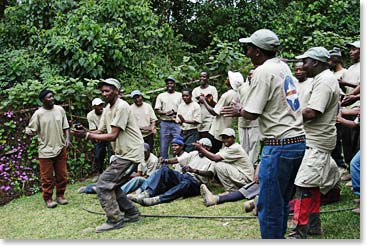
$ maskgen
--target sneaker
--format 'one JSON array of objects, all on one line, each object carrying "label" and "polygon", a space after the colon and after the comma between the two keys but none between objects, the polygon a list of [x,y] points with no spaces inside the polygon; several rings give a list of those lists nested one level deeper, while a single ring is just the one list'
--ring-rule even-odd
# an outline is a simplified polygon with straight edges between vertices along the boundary
[{"label": "sneaker", "polygon": [[132,198],[133,198],[143,192],[142,191],[139,187],[138,189],[131,193],[127,194],[127,198],[130,200],[132,200]]},{"label": "sneaker", "polygon": [[205,184],[201,184],[200,188],[200,192],[202,197],[204,201],[203,201],[204,203],[207,207],[210,206],[216,205],[218,201],[218,196],[212,194],[210,190],[209,190]]},{"label": "sneaker", "polygon": [[252,200],[246,201],[244,204],[244,208],[246,213],[253,211],[254,207],[255,209],[255,203],[253,198]]},{"label": "sneaker", "polygon": [[147,206],[153,206],[161,203],[159,197],[157,196],[150,198],[144,198],[142,201],[142,205]]},{"label": "sneaker", "polygon": [[141,192],[141,193],[137,195],[130,199],[132,200],[132,201],[137,203],[142,204],[143,199],[145,198],[149,198],[150,196],[148,192],[146,191],[145,191]]},{"label": "sneaker", "polygon": [[76,191],[79,193],[86,193],[86,186],[83,186],[81,187]]},{"label": "sneaker", "polygon": [[352,187],[352,181],[348,181],[345,185],[347,187]]},{"label": "sneaker", "polygon": [[58,196],[56,200],[58,204],[63,205],[64,205],[68,204],[68,200],[63,197],[65,196]]},{"label": "sneaker", "polygon": [[139,211],[135,206],[134,208],[133,208],[129,210],[125,211],[124,218],[124,222],[128,223],[132,222],[136,222],[140,220],[141,219],[141,215]]},{"label": "sneaker", "polygon": [[57,205],[57,203],[51,199],[50,199],[46,201],[45,202],[45,203],[48,209],[49,208],[55,208]]},{"label": "sneaker", "polygon": [[351,180],[351,173],[350,175],[349,173],[345,175],[340,178],[341,181],[347,181]]},{"label": "sneaker", "polygon": [[100,226],[96,227],[96,233],[99,233],[110,230],[119,229],[123,227],[124,225],[124,221],[123,219],[118,222],[114,223],[108,221]]}]

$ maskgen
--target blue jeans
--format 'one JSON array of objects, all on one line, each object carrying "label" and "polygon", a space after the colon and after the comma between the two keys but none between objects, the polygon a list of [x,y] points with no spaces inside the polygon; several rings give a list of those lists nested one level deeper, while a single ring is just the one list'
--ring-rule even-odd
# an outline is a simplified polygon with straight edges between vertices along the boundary
[{"label": "blue jeans", "polygon": [[360,196],[360,149],[356,154],[351,161],[350,167],[350,171],[352,178],[352,185],[353,191],[356,195]]},{"label": "blue jeans", "polygon": [[160,124],[160,156],[166,159],[168,158],[168,149],[171,142],[174,137],[179,136],[180,136],[181,132],[181,130],[178,124],[174,122],[161,121]]},{"label": "blue jeans", "polygon": [[195,196],[200,194],[200,183],[191,175],[187,173],[183,174],[171,169],[166,166],[168,165],[164,165],[154,173],[155,174],[148,184],[147,191],[151,197],[160,195],[159,196],[161,202],[168,202],[176,199],[180,197],[184,197]]},{"label": "blue jeans", "polygon": [[261,236],[264,239],[283,239],[286,232],[289,209],[288,203],[293,192],[295,178],[303,157],[305,150],[305,142],[276,146],[263,146],[261,157],[261,162],[258,176],[259,178],[260,192],[257,205]]},{"label": "blue jeans", "polygon": [[146,179],[146,178],[139,176],[133,178],[127,182],[120,188],[127,194],[132,192],[139,188],[144,182]]}]

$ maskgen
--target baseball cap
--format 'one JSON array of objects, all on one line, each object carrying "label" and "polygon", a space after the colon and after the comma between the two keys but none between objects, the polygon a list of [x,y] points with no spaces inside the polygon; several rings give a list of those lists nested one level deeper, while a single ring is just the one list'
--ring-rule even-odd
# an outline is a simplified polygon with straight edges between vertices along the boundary
[{"label": "baseball cap", "polygon": [[95,98],[94,100],[93,98],[92,105],[92,106],[99,105],[104,103],[104,101],[103,101],[99,98]]},{"label": "baseball cap", "polygon": [[344,45],[348,47],[352,46],[356,48],[360,48],[360,40],[357,41],[349,43],[347,43]]},{"label": "baseball cap", "polygon": [[302,59],[309,58],[320,61],[326,63],[330,57],[329,51],[327,50],[323,47],[313,47],[309,49],[302,55],[298,56],[296,56],[296,59]]},{"label": "baseball cap", "polygon": [[183,138],[179,136],[177,136],[173,138],[172,143],[172,144],[183,145],[184,145]]},{"label": "baseball cap", "polygon": [[256,31],[249,37],[245,38],[240,38],[239,41],[241,43],[251,43],[256,46],[262,49],[269,51],[275,51],[275,50],[280,44],[278,36],[275,33],[268,29],[260,29]]},{"label": "baseball cap", "polygon": [[171,76],[170,76],[164,80],[166,81],[164,82],[172,81],[176,83],[176,80]]},{"label": "baseball cap", "polygon": [[98,85],[100,88],[104,83],[107,84],[112,85],[116,87],[119,91],[121,89],[121,85],[119,81],[117,79],[111,78],[107,78],[109,79],[101,79]]},{"label": "baseball cap", "polygon": [[335,47],[331,50],[329,50],[330,57],[331,56],[336,56],[341,57],[342,56],[340,48]]},{"label": "baseball cap", "polygon": [[210,139],[206,138],[201,138],[198,142],[204,145],[205,146],[212,147],[212,143]]},{"label": "baseball cap", "polygon": [[228,71],[228,78],[232,88],[235,90],[236,90],[244,83],[244,79],[241,73],[240,72],[236,72]]},{"label": "baseball cap", "polygon": [[132,98],[137,95],[141,95],[142,97],[142,92],[141,94],[140,90],[135,90],[131,92],[131,98]]},{"label": "baseball cap", "polygon": [[232,136],[235,137],[235,131],[231,128],[228,128],[224,129],[220,135],[220,136],[224,135],[228,136]]}]

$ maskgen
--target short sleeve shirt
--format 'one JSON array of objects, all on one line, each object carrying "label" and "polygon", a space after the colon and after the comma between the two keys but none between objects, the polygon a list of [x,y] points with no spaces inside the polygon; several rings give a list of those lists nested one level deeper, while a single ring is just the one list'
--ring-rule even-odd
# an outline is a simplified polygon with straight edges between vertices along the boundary
[{"label": "short sleeve shirt", "polygon": [[221,156],[223,158],[222,162],[232,165],[238,169],[248,180],[253,180],[254,172],[254,168],[247,154],[240,144],[236,143],[235,143],[231,145],[232,146],[221,148],[217,154]]},{"label": "short sleeve shirt", "polygon": [[[182,101],[182,94],[179,92],[173,92],[175,93],[170,93],[166,92],[159,94],[156,99],[156,103],[154,108],[157,109],[161,110],[165,112],[172,110],[176,111],[177,113],[178,107]],[[174,121],[176,116],[174,115],[172,116],[160,115],[160,120],[165,120]]]},{"label": "short sleeve shirt", "polygon": [[312,87],[312,83],[313,79],[311,78],[309,78],[302,82],[297,82],[296,87],[298,92],[300,104],[301,105],[301,109],[304,109],[307,105],[307,101],[305,101],[305,95],[310,91]]},{"label": "short sleeve shirt", "polygon": [[[211,125],[214,118],[214,116],[210,114],[204,104],[199,104],[201,108],[201,123],[198,128],[199,133],[200,132],[209,131]],[[200,86],[195,88],[192,92],[192,96],[194,101],[198,103],[197,97],[199,97],[202,93],[205,97],[206,96],[210,94],[213,96],[213,99],[216,103],[218,100],[218,94],[217,90],[214,86],[208,85],[209,86],[203,89]]]},{"label": "short sleeve shirt", "polygon": [[35,113],[33,114],[29,123],[25,130],[26,134],[38,136],[38,152],[39,158],[52,158],[58,156],[66,145],[66,141],[64,133],[64,130],[69,128],[69,126],[65,111],[62,107],[58,105],[54,105],[54,107],[49,110],[42,107],[35,111]]},{"label": "short sleeve shirt", "polygon": [[[177,113],[177,118],[175,119],[179,120],[179,119],[178,115],[181,114],[185,120],[195,121],[199,123],[201,123],[201,109],[198,103],[197,103],[193,101],[191,103],[187,104],[184,102],[181,103],[178,108]],[[190,124],[184,123],[180,125],[180,127],[182,130],[186,130],[197,129],[199,124]]]},{"label": "short sleeve shirt", "polygon": [[174,170],[179,172],[182,173],[182,167],[188,165],[190,159],[188,158],[187,158],[189,154],[188,152],[181,152],[183,153],[179,156],[176,156],[176,157],[178,161],[178,163],[177,164],[173,164],[173,168]]},{"label": "short sleeve shirt", "polygon": [[335,125],[336,121],[336,116],[338,111],[339,93],[339,84],[332,72],[328,69],[315,76],[312,82],[311,90],[305,95],[305,99],[307,102],[307,107],[322,113],[314,119],[305,122],[304,125],[306,133],[306,142],[307,146],[315,147],[320,150],[329,153],[334,149],[336,142],[336,129]]},{"label": "short sleeve shirt", "polygon": [[112,133],[112,126],[120,128],[121,130],[117,138],[114,142],[110,142],[114,151],[117,156],[123,159],[129,160],[135,163],[140,163],[144,161],[144,144],[143,137],[133,114],[129,104],[125,101],[121,99],[117,99],[117,100],[113,106],[109,104],[104,109],[99,127],[99,130],[106,129],[108,133]]},{"label": "short sleeve shirt", "polygon": [[[342,79],[346,82],[357,85],[360,84],[360,62],[359,62],[350,66],[343,74]],[[360,106],[360,101],[358,101],[350,105],[345,108],[352,108],[358,106]],[[346,87],[346,95],[354,89],[350,87]]]},{"label": "short sleeve shirt", "polygon": [[157,157],[152,153],[150,153],[150,155],[148,159],[143,161],[143,162],[138,165],[137,171],[141,171],[143,175],[147,175],[150,176],[153,172],[159,168],[159,164],[158,157]]},{"label": "short sleeve shirt", "polygon": [[255,69],[252,78],[248,96],[244,106],[245,111],[250,113],[259,114],[259,129],[262,135],[262,139],[267,138],[277,138],[275,139],[294,137],[304,134],[302,113],[299,98],[294,80],[291,72],[287,64],[283,62],[278,58],[273,58],[267,60]]},{"label": "short sleeve shirt", "polygon": [[230,128],[232,124],[233,118],[234,117],[224,117],[224,116],[220,114],[220,112],[224,106],[229,106],[235,101],[239,101],[239,96],[237,92],[232,89],[230,89],[221,96],[217,104],[215,105],[214,110],[217,114],[214,119],[210,128],[209,133],[213,136],[218,140],[221,141],[221,139],[220,135],[225,128]]},{"label": "short sleeve shirt", "polygon": [[95,110],[91,110],[93,111],[90,111],[87,115],[88,124],[89,130],[97,130],[100,122],[101,116],[102,115],[97,115],[95,112]]},{"label": "short sleeve shirt", "polygon": [[[240,102],[243,107],[243,105],[247,98],[250,85],[250,83],[248,79],[238,88],[238,90],[240,98]],[[238,127],[244,128],[257,127],[259,126],[258,119],[254,120],[246,120],[245,118],[241,117],[239,117],[238,120]]]},{"label": "short sleeve shirt", "polygon": [[[132,111],[133,116],[134,116],[136,121],[138,124],[139,128],[150,126],[153,121],[157,121],[158,120],[151,105],[147,103],[143,102],[144,103],[140,106],[139,107],[134,103],[130,106]],[[144,138],[145,137],[149,135],[153,133],[142,133]]]}]

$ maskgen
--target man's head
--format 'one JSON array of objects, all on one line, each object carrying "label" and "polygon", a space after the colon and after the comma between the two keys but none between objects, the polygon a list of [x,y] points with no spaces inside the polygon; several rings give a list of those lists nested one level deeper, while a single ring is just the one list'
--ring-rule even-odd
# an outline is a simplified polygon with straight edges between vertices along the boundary
[{"label": "man's head", "polygon": [[[206,150],[210,151],[212,147],[212,143],[210,139],[208,138],[202,138],[197,142],[201,143]],[[199,154],[200,157],[204,157],[204,156],[200,151]]]},{"label": "man's head", "polygon": [[167,92],[172,93],[175,91],[176,84],[176,80],[172,77],[167,77],[169,78],[165,79],[166,87]]},{"label": "man's head", "polygon": [[330,58],[328,62],[329,64],[329,68],[333,71],[335,72],[338,65],[342,65],[342,57],[341,50],[339,48],[335,47],[331,50],[329,50]]},{"label": "man's head", "polygon": [[92,105],[92,106],[96,114],[97,115],[101,115],[103,113],[104,103],[100,98],[95,98],[94,100],[93,98]]},{"label": "man's head", "polygon": [[187,104],[190,104],[192,101],[192,93],[191,89],[187,88],[184,88],[182,91],[182,97],[183,101]]},{"label": "man's head", "polygon": [[176,156],[181,155],[179,154],[183,151],[184,145],[183,138],[181,136],[177,136],[173,138],[171,146],[172,146],[173,155]]},{"label": "man's head", "polygon": [[303,68],[303,62],[301,61],[297,61],[299,62],[296,62],[294,66],[295,76],[300,83],[301,81],[301,83],[305,81],[307,77],[306,78],[306,74]]},{"label": "man's head", "polygon": [[144,160],[148,160],[150,156],[151,151],[150,153],[150,147],[148,143],[144,143]]},{"label": "man's head", "polygon": [[39,99],[42,103],[44,108],[48,109],[52,109],[54,105],[55,100],[54,97],[54,92],[48,89],[43,89],[39,94]]},{"label": "man's head", "polygon": [[348,49],[349,47],[349,52],[350,56],[354,63],[356,63],[360,61],[360,42],[359,40],[351,43],[347,43],[346,46]]},{"label": "man's head", "polygon": [[253,33],[250,37],[246,38],[239,38],[239,42],[247,44],[247,49],[246,56],[250,58],[252,62],[255,66],[263,64],[266,60],[275,57],[277,48],[280,44],[279,40],[276,34],[270,30],[266,29],[260,29]]},{"label": "man's head", "polygon": [[227,147],[228,147],[235,143],[235,131],[231,128],[227,128],[225,129],[224,129],[220,135],[220,136],[222,139],[223,144]]},{"label": "man's head", "polygon": [[209,73],[206,71],[202,71],[199,76],[200,76],[200,86],[201,86],[205,87],[208,83],[209,79]]},{"label": "man's head", "polygon": [[240,72],[236,72],[228,71],[228,79],[232,89],[236,90],[244,83],[244,79],[241,73]]},{"label": "man's head", "polygon": [[135,105],[139,107],[143,104],[143,98],[142,94],[139,90],[135,90],[131,92],[131,98],[132,98]]},{"label": "man's head", "polygon": [[307,77],[312,78],[310,77],[315,77],[316,75],[329,68],[328,59],[329,61],[330,56],[328,50],[327,50],[323,47],[313,47],[308,50],[302,55],[296,57],[296,59],[302,59],[303,63],[303,68],[305,72]]},{"label": "man's head", "polygon": [[105,80],[104,79],[100,80],[98,86],[101,91],[106,103],[113,103],[119,98],[121,87],[120,83],[118,80],[111,78]]}]

